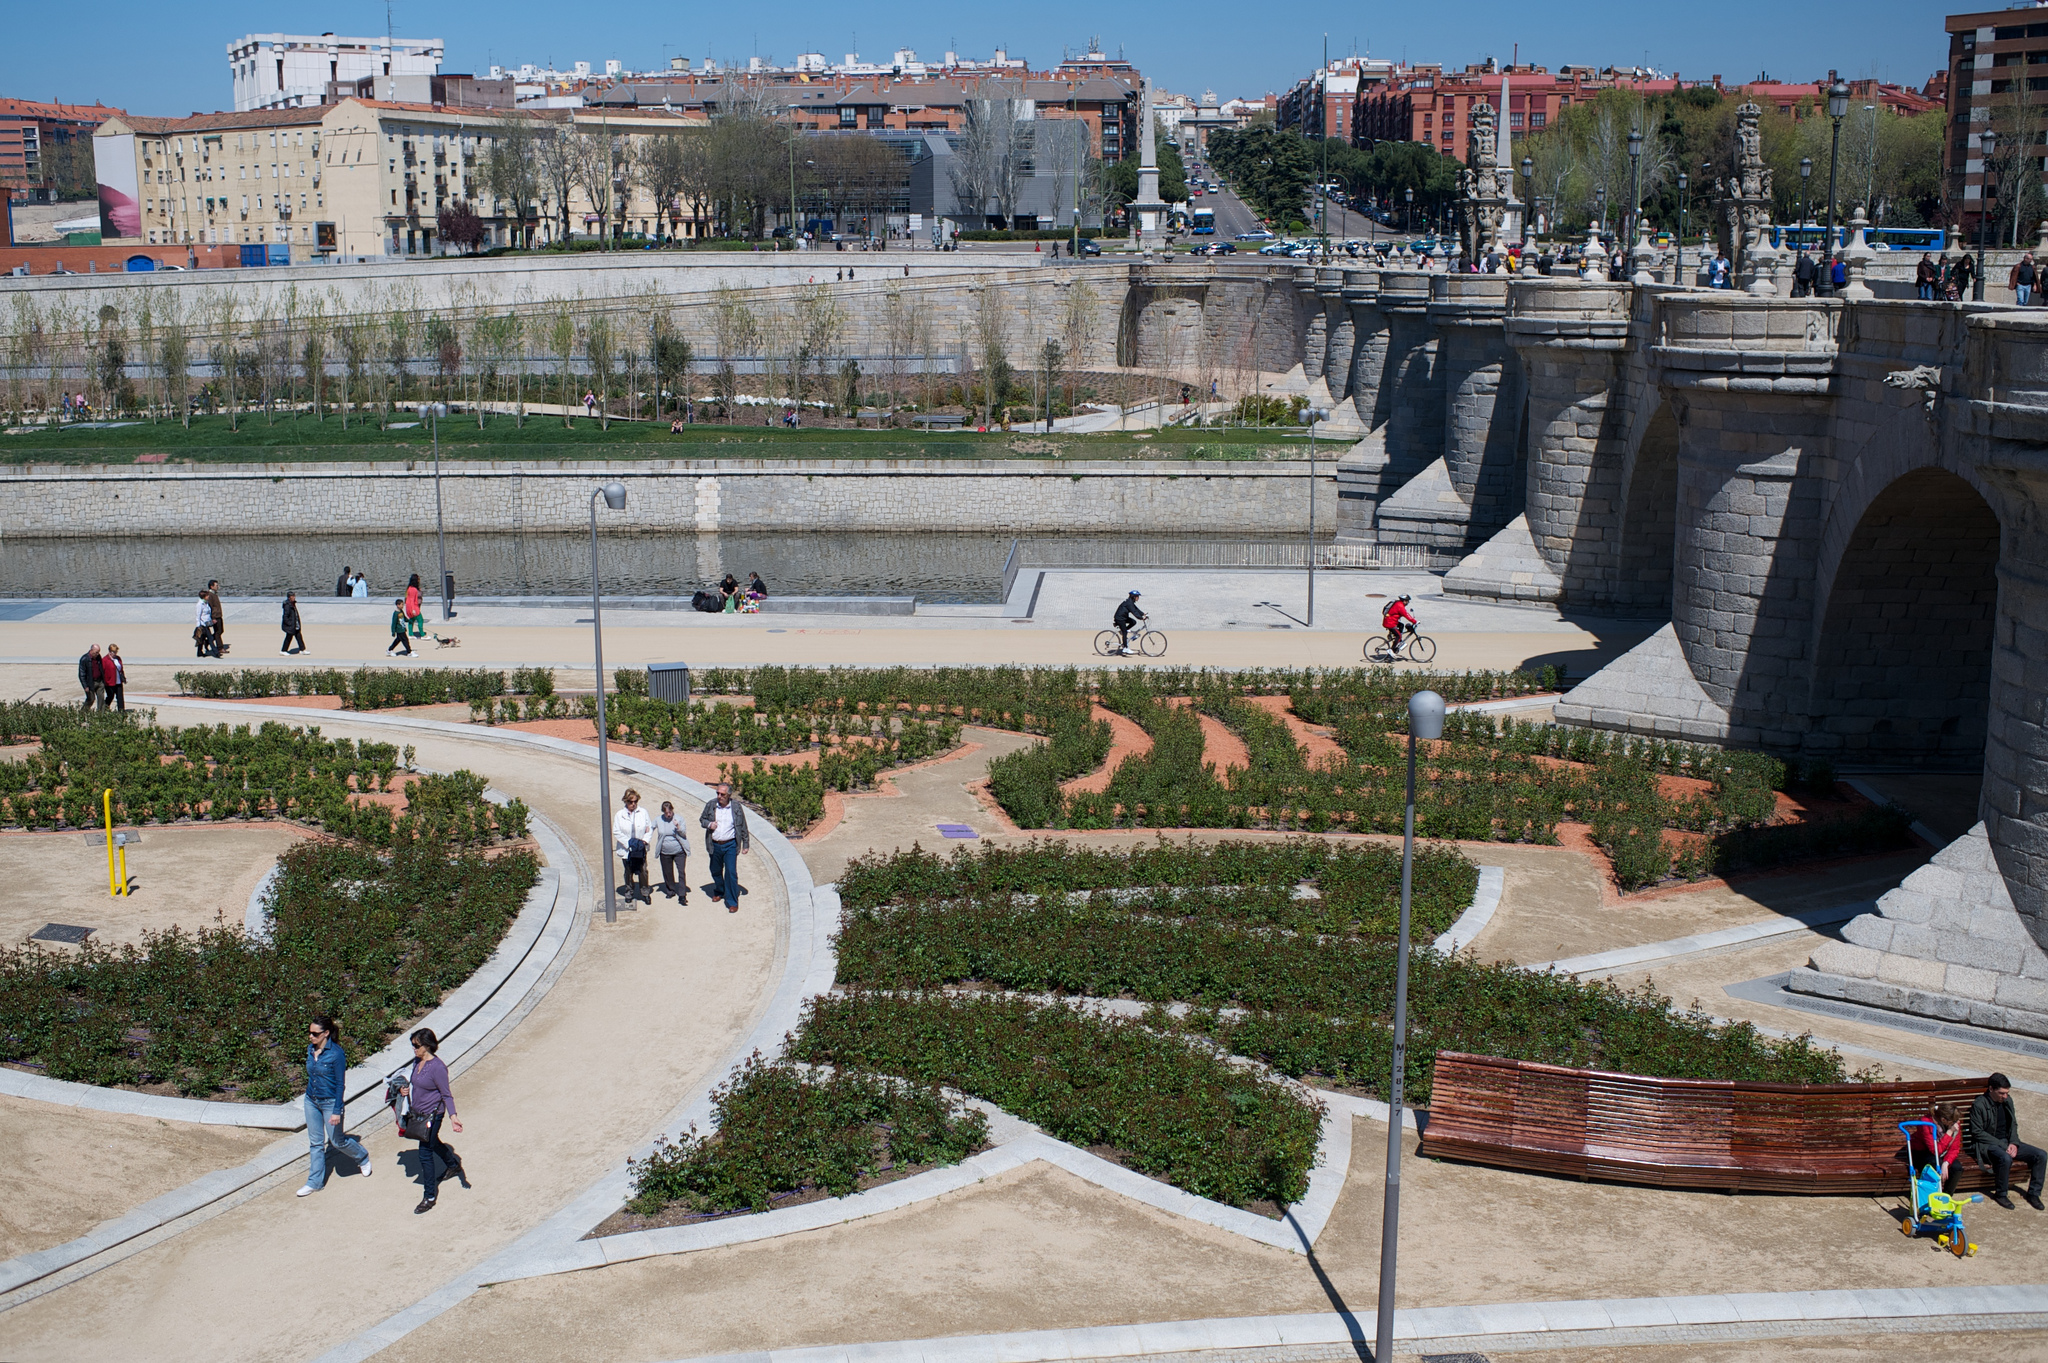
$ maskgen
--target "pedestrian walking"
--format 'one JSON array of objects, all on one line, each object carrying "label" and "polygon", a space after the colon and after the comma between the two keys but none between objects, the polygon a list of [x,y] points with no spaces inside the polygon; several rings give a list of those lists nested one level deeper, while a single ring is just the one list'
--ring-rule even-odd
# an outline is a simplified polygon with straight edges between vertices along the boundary
[{"label": "pedestrian walking", "polygon": [[2035,289],[2038,274],[2033,252],[2026,252],[2009,273],[2009,287],[2013,289],[2019,306],[2029,306]]},{"label": "pedestrian walking", "polygon": [[730,782],[720,782],[700,813],[699,822],[705,833],[712,877],[711,891],[714,896],[723,899],[729,912],[737,913],[740,889],[737,873],[737,855],[750,851],[750,838],[744,807],[733,798]]},{"label": "pedestrian walking", "polygon": [[324,1189],[328,1174],[328,1149],[338,1149],[355,1163],[364,1177],[374,1174],[371,1157],[358,1139],[342,1130],[347,1064],[336,1023],[330,1015],[314,1015],[309,1022],[306,1064],[307,1082],[303,1106],[311,1156],[307,1182],[296,1193],[302,1198]]},{"label": "pedestrian walking", "polygon": [[[280,650],[281,654],[302,653],[307,649],[302,632],[302,621],[295,593],[288,591],[282,605],[281,628],[284,636]],[[292,646],[296,640],[296,651]]]},{"label": "pedestrian walking", "polygon": [[416,638],[424,637],[425,631],[423,622],[422,595],[419,575],[415,573],[410,575],[404,598],[406,614],[411,637]]},{"label": "pedestrian walking", "polygon": [[1845,257],[1837,256],[1832,262],[1829,272],[1829,296],[1838,296],[1846,285],[1847,279],[1847,270]]},{"label": "pedestrian walking", "polygon": [[345,598],[352,595],[353,585],[351,574],[353,570],[345,564],[335,586],[334,595],[338,598]]},{"label": "pedestrian walking", "polygon": [[1794,271],[1793,297],[1805,297],[1811,295],[1818,270],[1816,263],[1809,252],[1803,250],[1799,252]]},{"label": "pedestrian walking", "polygon": [[369,590],[366,577],[363,573],[357,572],[352,580],[350,593],[351,599],[369,599]]},{"label": "pedestrian walking", "polygon": [[1915,279],[1917,295],[1920,300],[1931,301],[1935,299],[1940,284],[1941,274],[1940,268],[1929,253],[1923,253],[1916,267]]},{"label": "pedestrian walking", "polygon": [[673,802],[663,801],[660,814],[654,824],[654,839],[664,881],[664,892],[680,903],[688,903],[687,862],[687,841],[686,830],[675,813]]},{"label": "pedestrian walking", "polygon": [[655,833],[652,821],[641,807],[638,790],[629,788],[622,796],[622,809],[616,812],[613,821],[614,851],[623,864],[625,877],[624,893],[629,902],[635,897],[634,888],[637,881],[642,901],[652,904],[646,861],[654,843]]},{"label": "pedestrian walking", "polygon": [[83,709],[89,711],[95,708],[101,701],[104,679],[101,650],[97,644],[93,644],[78,660],[77,674],[83,693]]},{"label": "pedestrian walking", "polygon": [[394,607],[390,620],[391,641],[387,646],[387,657],[394,649],[402,651],[405,656],[411,656],[412,652],[407,632],[404,600],[398,597],[394,602]]},{"label": "pedestrian walking", "polygon": [[205,591],[200,591],[196,604],[193,635],[197,657],[202,658],[212,656],[212,611]]},{"label": "pedestrian walking", "polygon": [[587,417],[594,417],[594,411],[597,399],[593,391],[586,391],[583,400]]},{"label": "pedestrian walking", "polygon": [[109,643],[102,659],[103,688],[100,704],[101,709],[113,708],[125,712],[125,664],[120,658],[118,645]]},{"label": "pedestrian walking", "polygon": [[432,1029],[422,1028],[411,1034],[414,1062],[404,1087],[408,1097],[408,1112],[400,1128],[401,1134],[418,1141],[423,1197],[413,1210],[423,1215],[436,1205],[441,1178],[452,1175],[467,1189],[471,1186],[459,1154],[439,1138],[445,1117],[458,1135],[464,1130],[456,1110],[446,1064],[438,1058],[438,1039]]},{"label": "pedestrian walking", "polygon": [[209,609],[214,657],[223,656],[228,650],[224,640],[224,610],[219,596],[217,580],[209,580],[205,596]]}]

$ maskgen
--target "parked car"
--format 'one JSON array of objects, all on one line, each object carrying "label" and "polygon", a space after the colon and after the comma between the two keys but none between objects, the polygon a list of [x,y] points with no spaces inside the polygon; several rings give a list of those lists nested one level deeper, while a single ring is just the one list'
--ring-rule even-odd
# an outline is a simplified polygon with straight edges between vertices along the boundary
[{"label": "parked car", "polygon": [[1274,242],[1260,248],[1259,255],[1290,255],[1294,252],[1292,247],[1284,243]]}]

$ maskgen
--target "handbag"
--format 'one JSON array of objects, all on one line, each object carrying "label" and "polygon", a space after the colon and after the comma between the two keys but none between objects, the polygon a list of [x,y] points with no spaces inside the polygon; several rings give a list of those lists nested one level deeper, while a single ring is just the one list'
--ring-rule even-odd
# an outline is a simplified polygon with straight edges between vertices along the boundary
[{"label": "handbag", "polygon": [[635,862],[644,862],[647,854],[647,845],[645,841],[637,837],[628,839],[625,860],[630,863]]},{"label": "handbag", "polygon": [[431,1138],[432,1126],[432,1117],[409,1108],[400,1123],[402,1133],[405,1138],[423,1142]]}]

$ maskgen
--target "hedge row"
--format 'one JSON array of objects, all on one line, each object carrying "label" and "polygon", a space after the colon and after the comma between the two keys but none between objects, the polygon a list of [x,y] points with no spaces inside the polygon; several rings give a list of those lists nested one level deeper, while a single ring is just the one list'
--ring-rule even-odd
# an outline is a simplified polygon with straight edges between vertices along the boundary
[{"label": "hedge row", "polygon": [[678,1141],[660,1140],[647,1158],[629,1161],[634,1191],[627,1208],[650,1216],[677,1202],[698,1214],[769,1210],[779,1199],[814,1190],[845,1197],[863,1180],[913,1165],[953,1165],[987,1144],[987,1118],[948,1099],[935,1085],[912,1085],[862,1073],[810,1074],[787,1065],[768,1065],[757,1053],[711,1095],[714,1136],[699,1136],[694,1126]]},{"label": "hedge row", "polygon": [[336,669],[294,671],[250,669],[174,673],[183,694],[216,699],[237,699],[282,696],[340,696],[345,709],[366,710],[454,702],[473,702],[506,694],[507,684],[505,672],[471,669],[393,669],[364,667],[347,672]]},{"label": "hedge row", "polygon": [[323,840],[300,844],[285,854],[270,899],[271,937],[256,943],[231,926],[148,933],[140,945],[100,946],[89,940],[77,953],[44,951],[34,944],[0,953],[0,1061],[29,1066],[52,1077],[92,1084],[167,1084],[188,1095],[277,1102],[303,1090],[306,1023],[311,1012],[334,1009],[352,1059],[372,1053],[483,965],[521,909],[539,868],[531,853],[448,857],[445,845],[423,840],[398,844],[388,856],[360,843]]}]

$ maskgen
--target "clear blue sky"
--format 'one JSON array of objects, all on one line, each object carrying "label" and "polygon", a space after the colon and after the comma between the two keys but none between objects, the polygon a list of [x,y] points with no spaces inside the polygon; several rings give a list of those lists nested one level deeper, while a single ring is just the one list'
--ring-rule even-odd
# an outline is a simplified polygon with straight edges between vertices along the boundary
[{"label": "clear blue sky", "polygon": [[[1945,63],[1944,6],[1875,0],[1846,5],[1731,3],[1685,5],[1589,0],[1539,4],[1463,3],[1423,0],[1385,7],[1327,7],[1333,18],[1320,22],[1301,6],[1250,6],[1206,0],[1141,7],[1045,0],[1008,7],[902,0],[879,11],[811,0],[738,6],[544,4],[521,0],[484,5],[401,1],[392,8],[397,35],[445,39],[448,70],[481,72],[490,64],[621,60],[633,70],[663,67],[670,56],[787,59],[814,49],[834,60],[853,49],[874,60],[903,45],[932,60],[949,47],[979,59],[1000,45],[1040,69],[1099,36],[1107,52],[1124,54],[1172,91],[1249,96],[1283,88],[1315,65],[1328,25],[1330,50],[1458,66],[1490,55],[1545,64],[1648,65],[1694,77],[1809,79],[1830,69],[1917,86]],[[232,101],[225,46],[246,32],[382,34],[384,5],[351,0],[319,5],[207,5],[170,11],[154,1],[102,0],[83,13],[50,3],[13,6],[0,56],[0,96],[116,104],[139,113],[169,115],[226,108]]]}]

